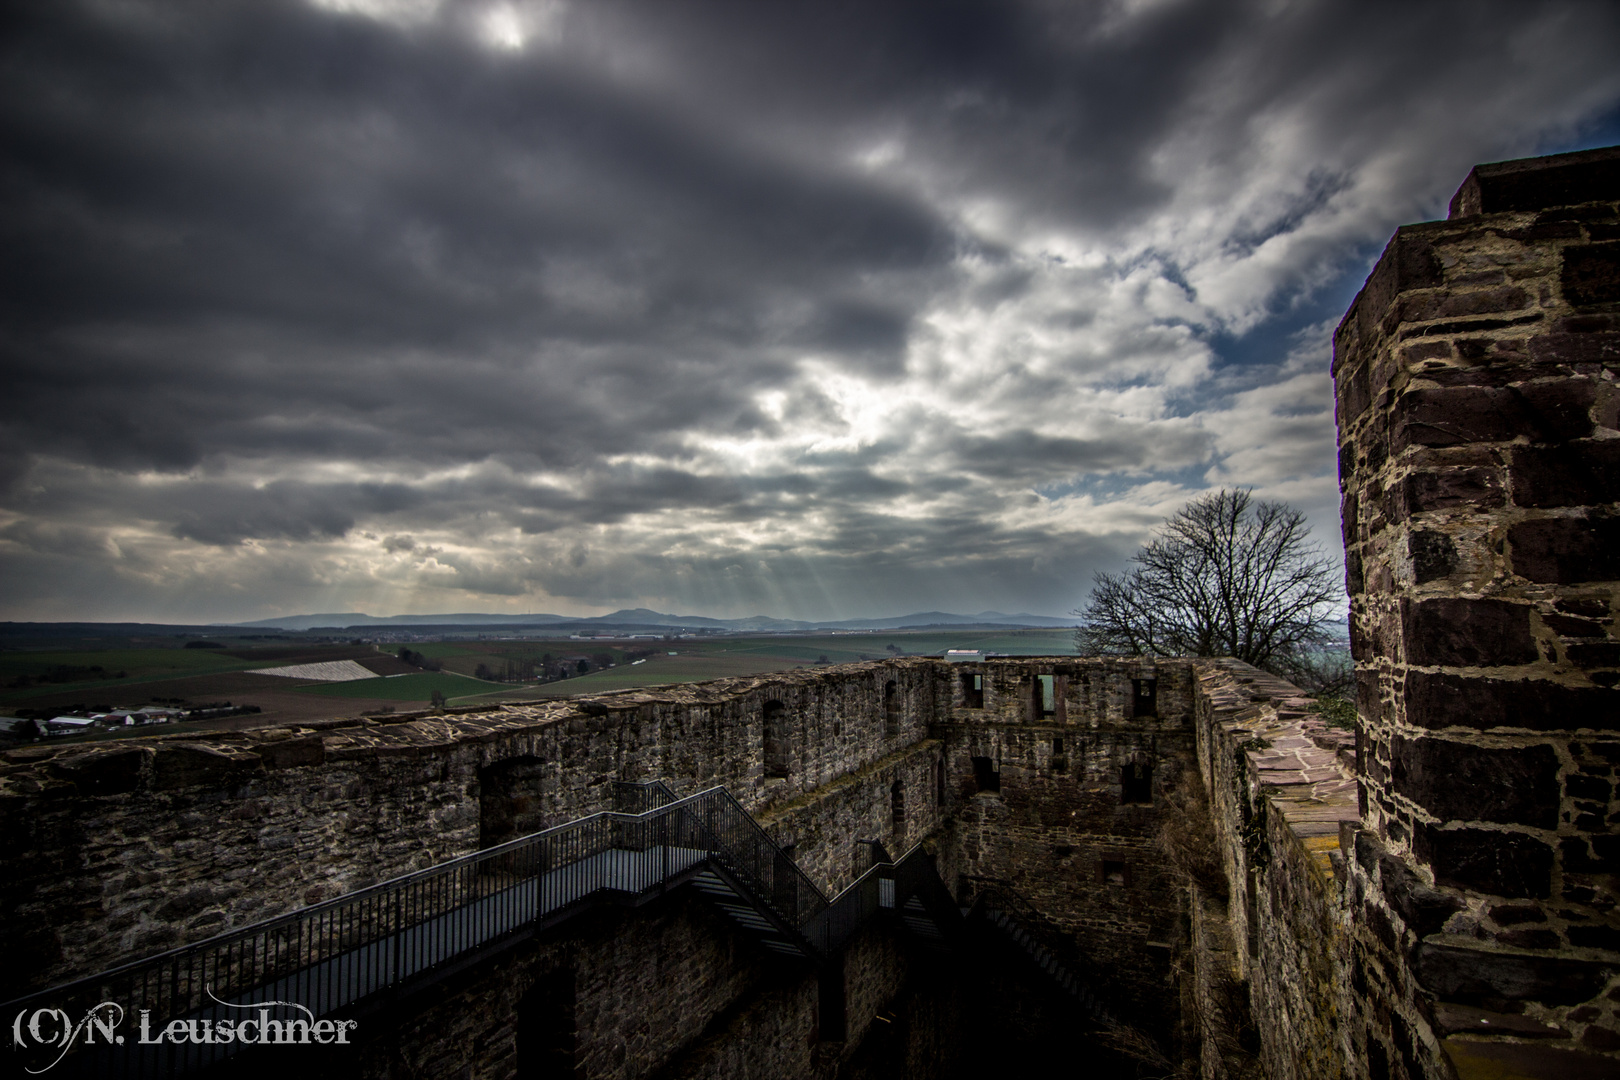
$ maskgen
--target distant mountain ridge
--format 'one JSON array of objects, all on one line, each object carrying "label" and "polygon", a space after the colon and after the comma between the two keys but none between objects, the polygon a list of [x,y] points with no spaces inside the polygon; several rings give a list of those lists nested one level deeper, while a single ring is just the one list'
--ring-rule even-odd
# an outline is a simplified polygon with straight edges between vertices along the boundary
[{"label": "distant mountain ridge", "polygon": [[620,610],[601,617],[571,617],[547,613],[508,615],[481,613],[375,616],[357,612],[287,616],[226,625],[242,628],[269,628],[299,631],[317,628],[346,628],[392,626],[456,626],[483,625],[606,628],[658,627],[747,631],[807,631],[821,629],[895,629],[914,627],[981,625],[1033,628],[1058,628],[1075,626],[1075,620],[1021,613],[1012,615],[989,611],[967,616],[937,611],[885,618],[814,621],[780,619],[762,615],[736,619],[722,619],[693,615],[671,615],[642,608]]}]

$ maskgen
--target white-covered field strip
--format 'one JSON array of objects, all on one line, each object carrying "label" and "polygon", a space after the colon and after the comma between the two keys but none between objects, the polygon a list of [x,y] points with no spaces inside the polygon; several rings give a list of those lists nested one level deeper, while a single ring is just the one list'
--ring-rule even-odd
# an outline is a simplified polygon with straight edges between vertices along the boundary
[{"label": "white-covered field strip", "polygon": [[353,660],[340,660],[296,665],[266,669],[258,669],[252,673],[333,682],[343,682],[377,678],[376,674]]}]

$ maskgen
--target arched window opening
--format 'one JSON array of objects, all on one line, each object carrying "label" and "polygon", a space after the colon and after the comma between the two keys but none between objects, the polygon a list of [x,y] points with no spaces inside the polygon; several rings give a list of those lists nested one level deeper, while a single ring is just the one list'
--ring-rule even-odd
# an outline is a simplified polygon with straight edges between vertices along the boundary
[{"label": "arched window opening", "polygon": [[1157,680],[1153,678],[1132,679],[1133,693],[1132,717],[1157,716]]},{"label": "arched window opening", "polygon": [[1054,675],[1036,675],[1033,681],[1031,700],[1031,719],[1037,722],[1045,718],[1053,716],[1055,712],[1055,696]]},{"label": "arched window opening", "polygon": [[900,722],[900,710],[897,682],[891,681],[885,685],[884,696],[885,737],[892,738],[899,736]]},{"label": "arched window opening", "polygon": [[541,788],[545,762],[537,757],[525,756],[496,762],[479,770],[479,845],[482,850],[545,828]]},{"label": "arched window opening", "polygon": [[897,780],[892,783],[890,790],[892,824],[897,837],[904,832],[906,820],[905,794],[903,785],[901,781]]},{"label": "arched window opening", "polygon": [[1125,804],[1147,804],[1153,802],[1152,789],[1152,764],[1138,760],[1125,764],[1121,771],[1121,802]]},{"label": "arched window opening", "polygon": [[792,760],[789,720],[785,705],[779,700],[766,701],[763,707],[764,774],[768,778],[785,778],[790,775]]}]

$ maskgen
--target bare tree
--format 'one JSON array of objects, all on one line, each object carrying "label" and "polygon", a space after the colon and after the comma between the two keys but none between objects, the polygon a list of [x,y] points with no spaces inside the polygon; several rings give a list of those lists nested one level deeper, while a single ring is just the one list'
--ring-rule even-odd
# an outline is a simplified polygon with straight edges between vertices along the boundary
[{"label": "bare tree", "polygon": [[1098,573],[1086,608],[1075,613],[1085,620],[1075,639],[1082,653],[1176,656],[1230,656],[1289,677],[1311,669],[1314,654],[1330,640],[1326,627],[1343,591],[1336,569],[1311,542],[1303,513],[1283,503],[1252,501],[1248,491],[1222,491],[1199,496],[1167,520],[1157,536],[1134,556],[1136,567],[1121,574]]}]

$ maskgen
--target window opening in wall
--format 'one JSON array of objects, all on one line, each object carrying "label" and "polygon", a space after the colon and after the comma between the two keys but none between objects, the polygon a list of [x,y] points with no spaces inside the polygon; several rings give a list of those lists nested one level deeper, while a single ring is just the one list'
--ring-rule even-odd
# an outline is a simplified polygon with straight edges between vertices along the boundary
[{"label": "window opening in wall", "polygon": [[521,1080],[548,1080],[575,1075],[576,1005],[575,977],[571,969],[544,975],[518,1003],[516,1034],[516,1076]]},{"label": "window opening in wall", "polygon": [[1136,761],[1123,766],[1121,772],[1121,803],[1152,803],[1152,764]]},{"label": "window opening in wall", "polygon": [[545,762],[540,758],[525,756],[494,763],[479,769],[479,848],[488,848],[545,828],[544,810],[540,795]]},{"label": "window opening in wall", "polygon": [[999,773],[993,760],[988,757],[975,757],[971,758],[977,791],[984,792],[1000,792]]},{"label": "window opening in wall", "polygon": [[1037,675],[1035,681],[1033,704],[1038,718],[1052,717],[1055,713],[1055,692],[1053,675]]},{"label": "window opening in wall", "polygon": [[885,732],[886,738],[893,738],[899,735],[900,721],[900,712],[898,688],[896,682],[890,681],[885,685],[884,698]]},{"label": "window opening in wall", "polygon": [[1103,860],[1101,874],[1103,882],[1108,885],[1119,886],[1126,886],[1128,882],[1128,865],[1123,861]]},{"label": "window opening in wall", "polygon": [[890,790],[891,804],[891,817],[894,830],[897,836],[904,834],[906,819],[905,794],[903,784],[897,779],[891,786]]},{"label": "window opening in wall", "polygon": [[1052,738],[1052,747],[1051,768],[1056,773],[1064,773],[1067,768],[1067,761],[1065,751],[1065,741],[1062,736]]},{"label": "window opening in wall", "polygon": [[963,673],[961,677],[964,703],[965,708],[984,708],[984,676],[980,674],[971,674]]},{"label": "window opening in wall", "polygon": [[789,720],[785,706],[781,701],[772,700],[764,703],[763,713],[764,770],[766,778],[787,778],[791,771],[791,742],[789,734]]},{"label": "window opening in wall", "polygon": [[1156,700],[1157,680],[1149,678],[1131,680],[1133,687],[1132,717],[1149,716],[1157,716],[1157,704]]}]

